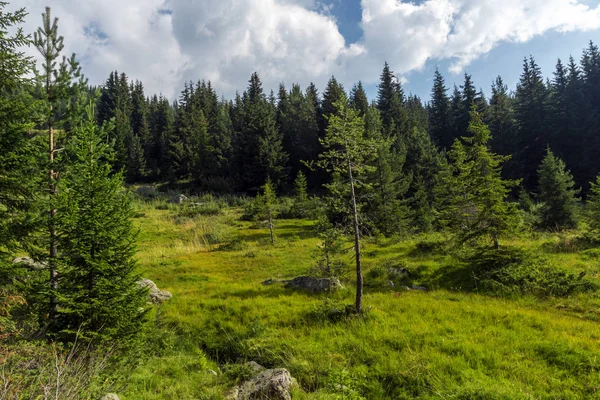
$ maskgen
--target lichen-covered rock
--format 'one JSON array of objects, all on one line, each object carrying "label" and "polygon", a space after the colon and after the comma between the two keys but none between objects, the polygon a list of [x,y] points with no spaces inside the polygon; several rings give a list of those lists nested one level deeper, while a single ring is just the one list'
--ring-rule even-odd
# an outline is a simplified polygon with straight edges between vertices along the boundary
[{"label": "lichen-covered rock", "polygon": [[159,304],[172,298],[172,294],[167,291],[160,290],[154,282],[145,278],[138,281],[137,283],[140,287],[149,289],[149,301],[155,304]]},{"label": "lichen-covered rock", "polygon": [[178,195],[177,195],[171,199],[171,203],[176,204],[182,204],[190,200],[189,199],[186,195],[180,194]]},{"label": "lichen-covered rock", "polygon": [[253,378],[232,389],[227,396],[227,400],[291,400],[291,390],[298,384],[286,369],[269,369],[262,372]]},{"label": "lichen-covered rock", "polygon": [[308,276],[300,276],[286,282],[285,288],[303,289],[308,290],[314,292],[323,292],[332,290],[337,288],[341,288],[342,286],[338,279],[334,278],[316,278]]},{"label": "lichen-covered rock", "polygon": [[43,262],[38,262],[28,257],[18,257],[12,260],[13,264],[15,264],[34,270],[41,270],[46,268],[47,267],[47,263]]},{"label": "lichen-covered rock", "polygon": [[251,369],[255,374],[257,374],[266,370],[266,368],[254,361],[250,361],[245,364],[245,365]]}]

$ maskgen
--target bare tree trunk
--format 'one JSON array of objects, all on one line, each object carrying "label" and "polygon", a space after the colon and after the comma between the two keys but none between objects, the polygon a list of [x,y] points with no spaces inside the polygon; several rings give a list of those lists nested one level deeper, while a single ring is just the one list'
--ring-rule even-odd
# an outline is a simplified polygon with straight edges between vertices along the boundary
[{"label": "bare tree trunk", "polygon": [[269,207],[268,216],[268,221],[270,232],[270,238],[272,245],[275,242],[274,237],[273,223],[272,212],[270,208]]},{"label": "bare tree trunk", "polygon": [[[56,214],[56,210],[52,208],[49,214],[49,224],[50,244],[49,255],[50,279],[49,283],[51,291],[49,316],[51,321],[55,320],[57,312],[57,301],[56,296],[54,293],[58,288],[58,273],[56,269],[57,247],[57,242],[56,233],[54,225],[54,218]],[[50,161],[49,180],[49,193],[51,197],[55,195],[56,191],[55,174],[53,167],[55,149],[54,146],[54,131],[51,123],[49,123],[49,157]],[[52,105],[50,109],[52,113]]]},{"label": "bare tree trunk", "polygon": [[361,262],[360,239],[360,228],[359,224],[358,213],[352,169],[351,160],[347,151],[348,167],[349,177],[351,188],[351,192],[352,208],[354,224],[354,241],[356,265],[356,274],[357,278],[356,287],[356,298],[355,305],[356,313],[362,313],[363,279]]}]

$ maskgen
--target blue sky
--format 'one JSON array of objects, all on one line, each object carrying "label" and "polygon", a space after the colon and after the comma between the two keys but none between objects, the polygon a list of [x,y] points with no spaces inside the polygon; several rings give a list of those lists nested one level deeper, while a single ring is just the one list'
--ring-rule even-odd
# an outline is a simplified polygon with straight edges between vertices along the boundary
[{"label": "blue sky", "polygon": [[[522,70],[523,58],[532,55],[540,66],[545,76],[551,78],[558,58],[566,63],[571,54],[578,62],[584,48],[588,46],[590,39],[600,46],[600,29],[582,32],[578,31],[565,33],[553,32],[548,32],[525,43],[503,43],[467,66],[463,71],[472,75],[476,86],[489,95],[492,83],[499,74],[512,91],[515,88]],[[461,86],[463,79],[463,73],[455,74],[449,72],[450,60],[432,60],[427,62],[422,69],[406,74],[407,81],[404,86],[406,92],[418,95],[425,101],[429,99],[432,85],[432,81],[435,69],[439,68],[446,79],[446,83],[450,93],[454,84]],[[340,32],[348,43],[359,42],[363,34],[360,26],[362,10],[359,0],[333,1],[331,11],[338,23]],[[376,84],[366,85],[369,98],[375,98],[377,91]],[[581,2],[591,6],[598,6],[598,1],[589,1]]]},{"label": "blue sky", "polygon": [[434,69],[438,66],[450,89],[455,82],[460,85],[465,71],[473,75],[475,84],[487,93],[494,78],[500,74],[510,88],[514,88],[520,74],[523,57],[533,54],[546,76],[551,77],[558,56],[566,61],[571,53],[578,59],[590,40],[600,43],[600,0],[373,0],[23,0],[13,0],[12,8],[25,6],[30,13],[25,25],[25,31],[32,32],[39,26],[44,7],[50,4],[54,16],[60,17],[59,32],[65,36],[66,53],[75,52],[92,84],[102,84],[113,70],[127,73],[130,78],[142,80],[148,93],[161,93],[170,98],[176,98],[185,81],[210,80],[218,92],[229,98],[246,88],[250,74],[258,71],[266,90],[276,89],[280,83],[306,85],[313,81],[322,92],[332,74],[349,90],[356,81],[362,80],[372,99],[385,60],[404,83],[405,89],[428,101]]}]

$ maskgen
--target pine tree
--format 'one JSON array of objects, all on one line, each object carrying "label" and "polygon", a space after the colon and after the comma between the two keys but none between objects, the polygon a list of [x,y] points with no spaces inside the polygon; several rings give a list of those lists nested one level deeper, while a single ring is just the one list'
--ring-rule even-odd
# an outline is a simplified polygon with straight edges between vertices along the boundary
[{"label": "pine tree", "polygon": [[[338,113],[329,116],[329,122],[326,136],[321,142],[325,150],[320,156],[319,165],[337,178],[331,183],[326,186],[334,198],[349,206],[349,212],[351,216],[354,236],[354,247],[356,267],[356,294],[355,309],[357,313],[362,313],[363,280],[360,243],[361,231],[361,224],[359,216],[361,205],[361,200],[357,198],[357,189],[369,189],[370,185],[361,179],[374,171],[368,164],[375,155],[376,148],[373,142],[364,138],[364,121],[355,110],[346,106],[345,102],[341,101],[333,105]],[[343,178],[346,183],[342,184],[339,178]]]},{"label": "pine tree", "polygon": [[350,95],[350,99],[349,103],[351,107],[358,111],[360,116],[364,116],[366,113],[369,106],[368,100],[364,89],[361,81],[359,81],[353,88]]},{"label": "pine tree", "polygon": [[539,199],[542,203],[541,214],[541,226],[547,229],[557,230],[568,228],[575,228],[577,225],[577,207],[579,200],[576,195],[580,192],[575,189],[575,185],[571,173],[567,170],[564,162],[553,154],[551,150],[547,147],[547,152],[538,169],[539,182],[538,185]]},{"label": "pine tree", "polygon": [[265,223],[269,230],[271,244],[275,244],[274,221],[277,215],[275,207],[277,199],[274,187],[269,178],[266,183],[261,187],[262,193],[258,193],[256,200],[259,212],[259,218],[265,221]]},{"label": "pine tree", "polygon": [[429,117],[429,124],[431,136],[436,144],[441,147],[447,149],[451,147],[453,141],[451,123],[450,104],[444,79],[438,69],[435,70],[434,83],[432,90]]},{"label": "pine tree", "polygon": [[244,94],[242,102],[241,118],[236,146],[236,150],[241,176],[241,189],[246,190],[256,190],[265,180],[270,179],[275,186],[281,184],[285,175],[285,167],[287,160],[287,155],[283,150],[281,132],[277,129],[275,110],[266,98],[262,89],[262,83],[255,72],[251,77],[248,89]]},{"label": "pine tree", "polygon": [[[43,60],[41,72],[35,71],[38,88],[38,94],[44,105],[45,111],[45,124],[49,132],[48,143],[48,192],[51,198],[56,195],[56,186],[58,175],[58,166],[55,162],[55,157],[58,147],[54,129],[70,119],[72,125],[75,117],[81,110],[70,107],[64,112],[59,113],[60,105],[66,103],[70,106],[79,104],[78,98],[87,84],[81,73],[81,68],[74,54],[68,59],[63,56],[62,61],[58,63],[59,58],[64,48],[64,38],[58,35],[58,18],[52,20],[50,8],[46,7],[45,11],[42,15],[42,25],[34,34],[33,44],[40,53]],[[56,259],[58,254],[55,224],[56,209],[50,208],[48,224],[48,261],[50,272],[49,286],[50,290],[50,319],[54,321],[57,311],[57,305],[55,293],[58,288],[59,277],[56,268]]]},{"label": "pine tree", "polygon": [[517,182],[503,180],[501,176],[501,164],[510,157],[500,156],[489,151],[490,131],[483,121],[481,116],[473,106],[468,131],[469,136],[457,139],[449,153],[451,163],[448,168],[441,173],[441,179],[445,185],[438,187],[438,194],[442,201],[440,218],[449,228],[454,230],[460,243],[476,242],[480,239],[489,238],[497,250],[499,246],[499,239],[501,235],[511,231],[517,224],[517,217],[516,208],[506,202],[511,187]]},{"label": "pine tree", "polygon": [[290,176],[295,176],[301,171],[306,171],[305,162],[315,162],[319,149],[318,137],[319,133],[318,120],[318,116],[313,104],[312,99],[304,95],[299,85],[293,84],[289,93],[281,94],[278,105],[278,117],[280,129],[283,139],[283,151],[289,155]]},{"label": "pine tree", "polygon": [[[31,99],[27,92],[28,81],[27,77],[33,70],[33,60],[25,56],[22,50],[32,42],[24,33],[21,27],[26,15],[25,9],[20,9],[14,12],[6,12],[7,3],[0,2],[0,150],[0,210],[0,263],[6,251],[11,251],[23,245],[22,239],[30,236],[37,224],[32,224],[37,213],[34,200],[37,189],[41,186],[39,170],[40,160],[36,159],[36,150],[25,134],[31,127],[30,119],[34,109]],[[15,28],[13,35],[7,32]]]},{"label": "pine tree", "polygon": [[408,128],[408,117],[404,102],[405,102],[404,93],[400,83],[391,70],[386,61],[381,75],[378,90],[377,103],[377,107],[381,114],[382,124],[385,136],[395,140],[395,149],[399,150],[401,140]]},{"label": "pine tree", "polygon": [[346,105],[348,100],[346,93],[342,85],[338,82],[333,75],[328,82],[327,86],[323,95],[323,99],[321,107],[321,138],[324,137],[326,131],[329,123],[329,119],[331,115],[336,115],[340,112],[337,109],[336,105],[342,103]]},{"label": "pine tree", "polygon": [[487,117],[492,138],[491,143],[493,151],[500,154],[507,155],[512,154],[517,150],[515,146],[516,138],[516,129],[514,117],[513,101],[508,92],[508,88],[499,75],[491,86],[492,95],[489,108],[487,113]]},{"label": "pine tree", "polygon": [[115,152],[107,143],[105,132],[97,128],[93,121],[93,110],[89,110],[90,120],[75,131],[66,149],[67,156],[74,161],[59,183],[58,201],[60,205],[56,225],[59,232],[61,285],[58,298],[58,317],[55,329],[60,338],[70,341],[77,339],[108,341],[118,340],[121,345],[127,345],[139,335],[146,314],[142,311],[146,302],[146,294],[136,283],[135,264],[133,257],[135,253],[135,235],[131,220],[134,214],[130,198],[122,190],[123,180],[122,175],[112,173],[111,166]]},{"label": "pine tree", "polygon": [[544,151],[548,143],[548,131],[547,127],[548,115],[548,90],[544,83],[540,69],[534,59],[524,59],[524,69],[516,91],[515,102],[515,114],[518,130],[518,136],[517,145],[519,150],[514,159],[520,166],[519,176],[523,178],[524,186],[530,189],[535,186],[535,169],[540,163],[544,155]]},{"label": "pine tree", "polygon": [[597,176],[595,182],[590,182],[590,192],[587,199],[586,204],[586,210],[585,214],[587,218],[589,229],[596,239],[600,238],[600,176]]},{"label": "pine tree", "polygon": [[453,140],[461,137],[467,134],[471,118],[470,112],[477,98],[477,93],[470,74],[464,73],[464,82],[461,86],[461,95],[462,97],[459,109],[457,110],[458,114],[456,125],[457,132],[459,136],[453,138]]}]

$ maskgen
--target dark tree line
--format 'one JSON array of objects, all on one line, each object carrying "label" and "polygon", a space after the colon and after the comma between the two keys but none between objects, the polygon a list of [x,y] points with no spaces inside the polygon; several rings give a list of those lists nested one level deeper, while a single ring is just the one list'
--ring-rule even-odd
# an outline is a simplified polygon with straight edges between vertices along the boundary
[{"label": "dark tree line", "polygon": [[[433,144],[440,150],[449,150],[455,139],[466,136],[473,104],[491,130],[491,149],[496,153],[512,156],[504,168],[505,178],[522,179],[524,188],[534,190],[537,183],[537,169],[548,147],[563,160],[585,192],[600,169],[600,137],[600,59],[598,47],[591,42],[578,63],[571,57],[566,65],[560,59],[552,76],[546,79],[532,56],[525,59],[520,80],[516,88],[510,90],[499,76],[492,84],[489,100],[475,85],[470,74],[465,74],[463,83],[450,91],[440,73],[436,70],[430,101],[426,104],[416,96],[407,95],[386,62],[381,75],[376,99],[370,104],[361,81],[349,92],[332,76],[321,96],[313,83],[304,89],[295,84],[288,88],[281,84],[276,95],[264,93],[258,74],[253,74],[245,91],[231,100],[220,99],[210,82],[186,83],[178,100],[173,103],[160,96],[147,97],[141,82],[129,83],[126,74],[111,73],[104,86],[98,104],[97,118],[99,123],[114,119],[114,135],[117,157],[115,168],[124,168],[129,182],[191,180],[202,190],[229,192],[255,192],[269,177],[279,190],[289,190],[296,175],[301,171],[306,175],[311,189],[319,190],[328,178],[306,166],[317,159],[322,150],[318,139],[324,137],[330,115],[336,114],[336,103],[341,100],[357,111],[365,120],[365,134],[390,142],[386,157],[392,173],[412,174],[411,183],[405,194],[410,197],[430,183],[436,167]],[[422,157],[430,158],[424,166]]]}]

